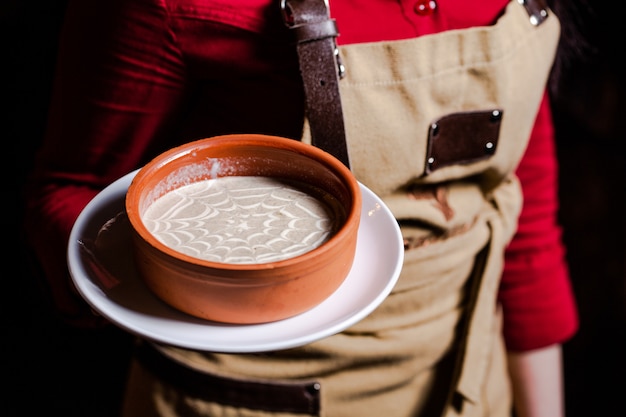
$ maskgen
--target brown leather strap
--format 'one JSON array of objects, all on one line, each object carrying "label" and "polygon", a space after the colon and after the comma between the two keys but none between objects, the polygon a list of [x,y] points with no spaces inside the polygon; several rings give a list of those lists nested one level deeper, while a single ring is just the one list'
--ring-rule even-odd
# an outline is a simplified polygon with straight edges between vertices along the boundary
[{"label": "brown leather strap", "polygon": [[286,413],[301,414],[305,416],[318,416],[320,411],[321,385],[318,381],[297,381],[280,383],[267,381],[250,381],[223,377],[202,372],[181,364],[167,357],[154,346],[151,342],[139,340],[135,347],[134,356],[145,369],[176,389],[182,390],[188,395],[210,402],[255,410],[262,410],[274,413]]},{"label": "brown leather strap", "polygon": [[338,33],[334,19],[330,18],[329,10],[324,0],[280,0],[285,24],[293,31],[296,40],[301,74],[303,80],[306,99],[307,112],[311,133],[312,144],[330,153],[340,160],[349,168],[349,159],[345,136],[345,131],[341,101],[339,90],[339,73],[344,70],[339,62],[335,39]]}]

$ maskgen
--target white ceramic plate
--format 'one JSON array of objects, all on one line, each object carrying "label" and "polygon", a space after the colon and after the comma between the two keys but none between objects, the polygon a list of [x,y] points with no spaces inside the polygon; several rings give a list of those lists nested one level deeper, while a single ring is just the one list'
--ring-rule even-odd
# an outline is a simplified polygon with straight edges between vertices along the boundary
[{"label": "white ceramic plate", "polygon": [[402,238],[396,221],[389,210],[375,194],[361,184],[363,200],[362,215],[353,267],[343,284],[327,299],[312,309],[297,316],[276,322],[250,325],[232,325],[198,319],[176,310],[156,298],[136,274],[128,245],[118,245],[112,254],[123,268],[114,274],[115,284],[105,283],[81,248],[84,241],[93,240],[102,225],[124,209],[126,191],[137,170],[114,182],[95,197],[80,214],[72,230],[68,250],[68,262],[72,278],[82,296],[97,312],[125,330],[154,341],[186,348],[216,352],[239,353],[261,352],[301,346],[337,333],[361,320],[374,310],[388,295],[399,277],[404,255]]}]

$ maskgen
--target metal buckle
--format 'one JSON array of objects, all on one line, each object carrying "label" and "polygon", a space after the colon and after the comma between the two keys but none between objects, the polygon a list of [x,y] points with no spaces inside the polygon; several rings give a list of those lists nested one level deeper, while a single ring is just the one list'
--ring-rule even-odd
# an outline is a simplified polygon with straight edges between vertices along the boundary
[{"label": "metal buckle", "polygon": [[[298,26],[295,24],[295,20],[287,4],[288,0],[280,0],[280,6],[283,23],[290,29],[293,29]],[[345,77],[346,69],[342,62],[340,55],[339,50],[336,43],[336,39],[337,38],[333,37],[334,54],[338,70],[338,76],[340,79]],[[328,18],[330,18],[329,2],[328,0],[324,0],[324,2]]]}]

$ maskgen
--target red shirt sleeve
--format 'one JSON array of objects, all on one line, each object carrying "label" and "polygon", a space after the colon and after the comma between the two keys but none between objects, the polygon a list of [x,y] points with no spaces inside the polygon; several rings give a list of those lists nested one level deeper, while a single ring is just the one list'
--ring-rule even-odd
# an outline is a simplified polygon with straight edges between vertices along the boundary
[{"label": "red shirt sleeve", "polygon": [[[83,314],[85,306],[72,287],[66,262],[66,254],[70,231],[80,212],[99,191],[115,180],[139,166],[159,140],[173,116],[181,97],[184,72],[177,59],[177,54],[164,30],[165,11],[156,6],[145,6],[139,11],[136,2],[127,2],[125,12],[120,12],[124,0],[110,0],[105,7],[92,7],[83,1],[71,1],[68,5],[60,40],[52,100],[50,104],[46,134],[36,158],[33,171],[25,187],[25,207],[24,226],[27,239],[41,266],[57,311],[70,322]],[[139,38],[143,42],[128,42]]]},{"label": "red shirt sleeve", "polygon": [[558,224],[558,166],[555,152],[554,131],[547,93],[540,108],[527,150],[517,170],[523,191],[524,203],[519,220],[518,229],[506,252],[505,265],[498,299],[503,306],[505,339],[509,350],[530,350],[565,341],[574,334],[578,326],[578,318],[561,236],[561,229]]}]

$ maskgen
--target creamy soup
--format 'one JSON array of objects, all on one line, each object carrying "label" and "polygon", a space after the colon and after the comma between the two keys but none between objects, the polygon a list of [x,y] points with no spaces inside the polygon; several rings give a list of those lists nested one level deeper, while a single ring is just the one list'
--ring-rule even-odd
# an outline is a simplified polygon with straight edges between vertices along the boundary
[{"label": "creamy soup", "polygon": [[273,262],[300,255],[318,247],[332,236],[339,222],[332,206],[339,206],[327,193],[320,198],[320,190],[305,187],[300,184],[267,177],[245,176],[231,176],[201,181],[181,187],[164,195],[153,202],[142,215],[142,220],[150,232],[164,244],[178,251],[194,257],[216,262],[244,264]]}]

